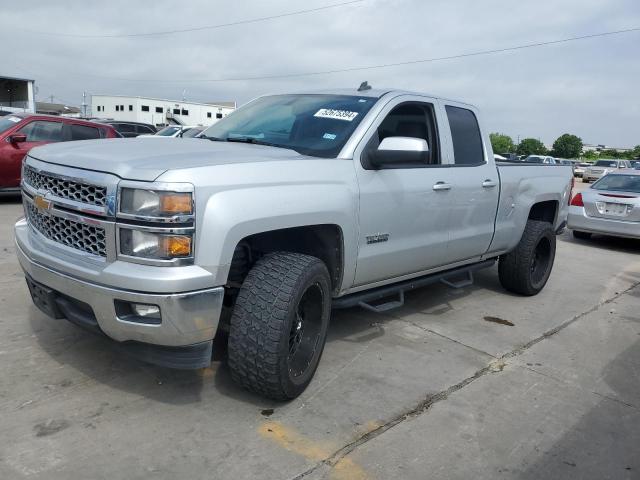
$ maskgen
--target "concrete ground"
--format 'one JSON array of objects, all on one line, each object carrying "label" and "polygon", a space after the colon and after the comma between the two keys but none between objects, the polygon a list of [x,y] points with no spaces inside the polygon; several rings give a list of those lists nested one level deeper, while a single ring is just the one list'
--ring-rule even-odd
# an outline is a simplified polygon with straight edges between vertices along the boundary
[{"label": "concrete ground", "polygon": [[107,341],[84,332],[69,323],[46,318],[31,303],[15,258],[11,228],[21,209],[17,201],[0,199],[0,479],[201,479],[440,479],[551,478],[640,479],[640,252],[640,242],[600,237],[578,242],[566,233],[559,238],[555,268],[546,289],[537,297],[523,298],[504,292],[493,269],[477,274],[475,286],[456,291],[437,284],[408,294],[405,307],[382,316],[355,309],[335,313],[328,343],[315,379],[303,396],[289,403],[274,403],[238,389],[221,361],[201,371],[185,372],[155,368],[120,356]]}]

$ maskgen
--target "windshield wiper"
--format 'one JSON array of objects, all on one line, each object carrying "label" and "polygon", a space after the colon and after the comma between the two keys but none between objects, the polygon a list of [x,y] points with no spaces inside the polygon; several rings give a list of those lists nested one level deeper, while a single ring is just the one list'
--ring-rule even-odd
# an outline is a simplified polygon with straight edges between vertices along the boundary
[{"label": "windshield wiper", "polygon": [[239,136],[235,137],[229,137],[225,140],[228,142],[233,142],[254,144],[259,145],[270,146],[274,147],[287,149],[296,151],[294,148],[273,143],[260,140],[253,137],[245,136]]},{"label": "windshield wiper", "polygon": [[197,138],[203,138],[212,141],[225,141],[225,139],[203,135],[201,135]]}]

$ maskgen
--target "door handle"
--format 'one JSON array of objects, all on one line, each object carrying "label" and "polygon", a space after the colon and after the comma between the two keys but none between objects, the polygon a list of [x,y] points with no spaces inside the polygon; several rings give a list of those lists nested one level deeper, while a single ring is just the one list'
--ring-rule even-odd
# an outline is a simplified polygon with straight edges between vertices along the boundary
[{"label": "door handle", "polygon": [[433,185],[433,190],[436,191],[444,191],[449,190],[452,188],[451,184],[450,184],[440,181]]},{"label": "door handle", "polygon": [[485,188],[492,188],[497,186],[497,182],[494,181],[490,179],[486,179],[482,184],[482,187]]}]

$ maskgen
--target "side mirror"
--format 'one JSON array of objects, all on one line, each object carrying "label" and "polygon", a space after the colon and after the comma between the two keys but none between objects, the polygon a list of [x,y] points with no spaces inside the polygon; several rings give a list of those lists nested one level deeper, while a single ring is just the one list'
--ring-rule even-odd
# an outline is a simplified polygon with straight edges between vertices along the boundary
[{"label": "side mirror", "polygon": [[417,163],[420,164],[428,164],[430,157],[430,151],[426,140],[412,137],[386,137],[380,144],[377,150],[368,153],[368,159],[372,167],[378,169],[388,165]]},{"label": "side mirror", "polygon": [[17,143],[22,143],[26,142],[27,138],[28,137],[24,134],[15,134],[8,137],[9,142],[14,145],[19,144]]}]

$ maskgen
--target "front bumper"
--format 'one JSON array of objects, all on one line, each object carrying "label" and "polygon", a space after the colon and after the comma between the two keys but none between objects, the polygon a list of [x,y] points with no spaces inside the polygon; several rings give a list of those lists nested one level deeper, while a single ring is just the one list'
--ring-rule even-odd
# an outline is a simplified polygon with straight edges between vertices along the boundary
[{"label": "front bumper", "polygon": [[[177,293],[152,293],[116,288],[76,278],[39,263],[30,255],[28,239],[16,238],[16,249],[18,260],[27,277],[34,302],[50,316],[64,317],[71,321],[108,336],[112,339],[123,344],[128,343],[134,346],[131,350],[142,352],[142,358],[153,363],[178,368],[197,368],[203,366],[208,351],[207,366],[210,361],[211,347],[221,314],[224,294],[224,287],[209,288]],[[162,315],[158,324],[127,320],[117,311],[116,301],[158,306]],[[178,357],[195,348],[200,353],[197,361],[176,362],[162,360],[165,353],[169,355],[174,351]],[[34,286],[47,294],[49,303],[54,302],[54,309],[47,311],[42,305],[42,299],[34,295]],[[138,286],[153,285],[157,279],[149,278],[148,282],[141,280]],[[146,267],[145,271],[153,272]],[[161,269],[171,267],[155,267]],[[153,346],[159,346],[154,351]]]},{"label": "front bumper", "polygon": [[571,229],[591,233],[607,235],[630,238],[640,238],[640,222],[629,222],[620,220],[608,219],[596,217],[590,217],[586,215],[584,207],[570,206],[568,218],[568,228]]}]

